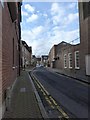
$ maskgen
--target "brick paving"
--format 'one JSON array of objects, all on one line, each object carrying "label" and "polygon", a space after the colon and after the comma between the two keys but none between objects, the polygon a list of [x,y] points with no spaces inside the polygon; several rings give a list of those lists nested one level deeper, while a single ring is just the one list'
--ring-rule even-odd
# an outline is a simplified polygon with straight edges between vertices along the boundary
[{"label": "brick paving", "polygon": [[10,108],[9,110],[5,112],[4,118],[42,118],[40,110],[38,106],[37,100],[36,100],[34,92],[32,86],[30,82],[30,79],[26,71],[22,71],[21,74],[21,75],[22,76],[18,77],[13,90],[12,92],[11,101]]}]

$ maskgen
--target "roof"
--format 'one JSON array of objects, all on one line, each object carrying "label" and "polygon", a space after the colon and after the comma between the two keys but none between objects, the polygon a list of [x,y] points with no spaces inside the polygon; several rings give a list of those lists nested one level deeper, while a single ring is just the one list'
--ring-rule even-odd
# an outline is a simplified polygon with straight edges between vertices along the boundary
[{"label": "roof", "polygon": [[27,48],[26,49],[30,52],[32,52],[32,47],[27,45],[28,44],[24,41],[22,41],[23,46]]}]

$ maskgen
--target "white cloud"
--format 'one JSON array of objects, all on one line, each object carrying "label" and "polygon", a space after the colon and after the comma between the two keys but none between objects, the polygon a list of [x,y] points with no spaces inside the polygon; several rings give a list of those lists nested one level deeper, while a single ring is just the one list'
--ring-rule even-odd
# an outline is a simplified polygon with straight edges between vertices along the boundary
[{"label": "white cloud", "polygon": [[32,41],[39,39],[41,35],[44,31],[44,27],[42,26],[38,26],[30,30],[22,30],[22,38],[25,38],[23,39],[28,40],[29,38],[33,40]]},{"label": "white cloud", "polygon": [[60,6],[60,4],[58,3],[52,3],[51,10],[52,19],[51,17],[52,20],[54,25],[63,25],[63,27],[68,25],[69,24],[73,22],[77,19],[78,19],[79,16],[78,13],[72,13],[72,12],[68,14],[67,12],[67,8],[70,9],[68,8],[72,8],[76,6],[77,4],[78,3],[73,3],[69,4],[69,6],[65,8],[65,7]]},{"label": "white cloud", "polygon": [[72,3],[70,3],[68,7],[68,8],[72,9],[76,7],[76,2]]},{"label": "white cloud", "polygon": [[74,9],[75,7],[78,11],[78,2],[76,1],[77,2],[70,3],[68,6],[69,9]]},{"label": "white cloud", "polygon": [[57,3],[52,3],[51,10],[51,14],[53,15],[58,14],[58,13],[60,9],[59,4]]},{"label": "white cloud", "polygon": [[22,12],[22,16],[28,16],[28,13],[25,11],[20,11]]},{"label": "white cloud", "polygon": [[63,20],[63,24],[68,25],[72,23],[73,21],[74,23],[76,19],[78,23],[79,14],[77,13],[70,13],[69,15],[68,13],[68,17],[67,15]]},{"label": "white cloud", "polygon": [[54,25],[55,25],[59,24],[62,20],[65,13],[65,11],[63,7],[61,7],[59,3],[52,3],[51,10],[52,20]]},{"label": "white cloud", "polygon": [[60,30],[60,27],[58,26],[52,27],[54,28],[50,31],[47,31],[46,27],[44,26],[37,26],[37,27],[30,30],[23,30],[22,33],[22,39],[26,41],[29,46],[32,46],[33,54],[38,55],[44,54],[48,54],[49,52],[49,51],[54,44],[57,44],[61,42],[62,41],[64,41],[69,42],[73,40],[79,36],[79,30],[77,29],[72,31],[68,31]]},{"label": "white cloud", "polygon": [[[78,37],[79,37],[79,31],[77,26],[77,29],[76,29],[71,30],[73,29],[72,28],[68,26],[72,23],[76,22],[78,18],[78,13],[73,13],[72,11],[68,13],[67,14],[66,7],[67,6],[62,7],[59,3],[52,3],[51,9],[50,10],[51,14],[50,18],[49,15],[45,13],[47,12],[38,12],[37,14],[33,14],[29,17],[28,16],[27,22],[32,22],[38,19],[40,15],[41,13],[42,17],[40,18],[44,18],[46,17],[45,21],[44,21],[43,25],[39,22],[38,26],[35,27],[30,29],[31,30],[22,30],[22,39],[26,41],[29,46],[32,46],[33,54],[38,55],[44,54],[48,54],[49,52],[49,51],[54,44],[57,44],[61,42],[62,41],[70,42],[71,41]],[[66,31],[64,27],[64,25],[67,29]],[[74,6],[74,5],[75,4],[71,5]],[[71,9],[69,8],[68,8],[69,10]],[[37,15],[39,13],[39,16]],[[69,31],[68,29],[69,27]],[[28,23],[27,24],[28,26]]]},{"label": "white cloud", "polygon": [[[72,40],[75,40],[74,39],[79,37],[79,30],[77,29],[70,31],[59,30],[61,29],[57,27],[55,29],[54,27],[52,31],[53,35],[54,36],[50,36],[49,39],[49,44],[50,42],[49,46],[54,46],[52,45],[57,44],[63,41],[65,41],[69,43],[70,41],[70,44]],[[79,42],[78,41],[74,41],[74,44],[75,43]]]},{"label": "white cloud", "polygon": [[38,15],[36,14],[32,14],[28,19],[27,17],[27,22],[32,22],[37,20],[38,19]]},{"label": "white cloud", "polygon": [[35,35],[36,39],[38,35],[39,37],[40,33],[41,35],[44,29],[43,26],[39,26],[37,27],[33,29],[32,28],[32,33]]},{"label": "white cloud", "polygon": [[40,13],[40,11],[37,11],[37,13]]},{"label": "white cloud", "polygon": [[27,11],[33,13],[34,13],[35,9],[35,7],[34,7],[29,4],[25,4],[25,6],[24,6]]},{"label": "white cloud", "polygon": [[45,12],[43,15],[44,17],[48,17],[48,16]]},{"label": "white cloud", "polygon": [[68,20],[71,22],[78,18],[79,16],[79,14],[78,13],[72,14],[72,13],[68,15]]}]

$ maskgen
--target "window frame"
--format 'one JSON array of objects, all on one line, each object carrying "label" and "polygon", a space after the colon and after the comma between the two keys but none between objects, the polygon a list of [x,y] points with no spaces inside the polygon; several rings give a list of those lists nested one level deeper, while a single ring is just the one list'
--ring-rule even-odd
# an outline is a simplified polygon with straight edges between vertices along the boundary
[{"label": "window frame", "polygon": [[[68,53],[68,57],[69,63],[69,68],[72,69],[73,67],[73,62],[71,67],[71,61],[73,61],[73,59],[71,59],[72,57],[72,53]],[[71,54],[71,58],[70,57]]]},{"label": "window frame", "polygon": [[[64,68],[67,68],[67,54],[64,54]],[[65,64],[65,62],[66,62],[66,63]]]},{"label": "window frame", "polygon": [[75,69],[80,69],[80,56],[78,60],[79,60],[79,66],[78,68],[77,63],[76,54],[80,52],[79,51],[75,51]]}]

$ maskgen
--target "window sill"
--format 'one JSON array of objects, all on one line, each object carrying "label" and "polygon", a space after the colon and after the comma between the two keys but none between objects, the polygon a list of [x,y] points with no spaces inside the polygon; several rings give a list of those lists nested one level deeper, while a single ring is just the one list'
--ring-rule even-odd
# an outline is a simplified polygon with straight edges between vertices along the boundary
[{"label": "window sill", "polygon": [[76,70],[79,70],[81,68],[75,67]]}]

